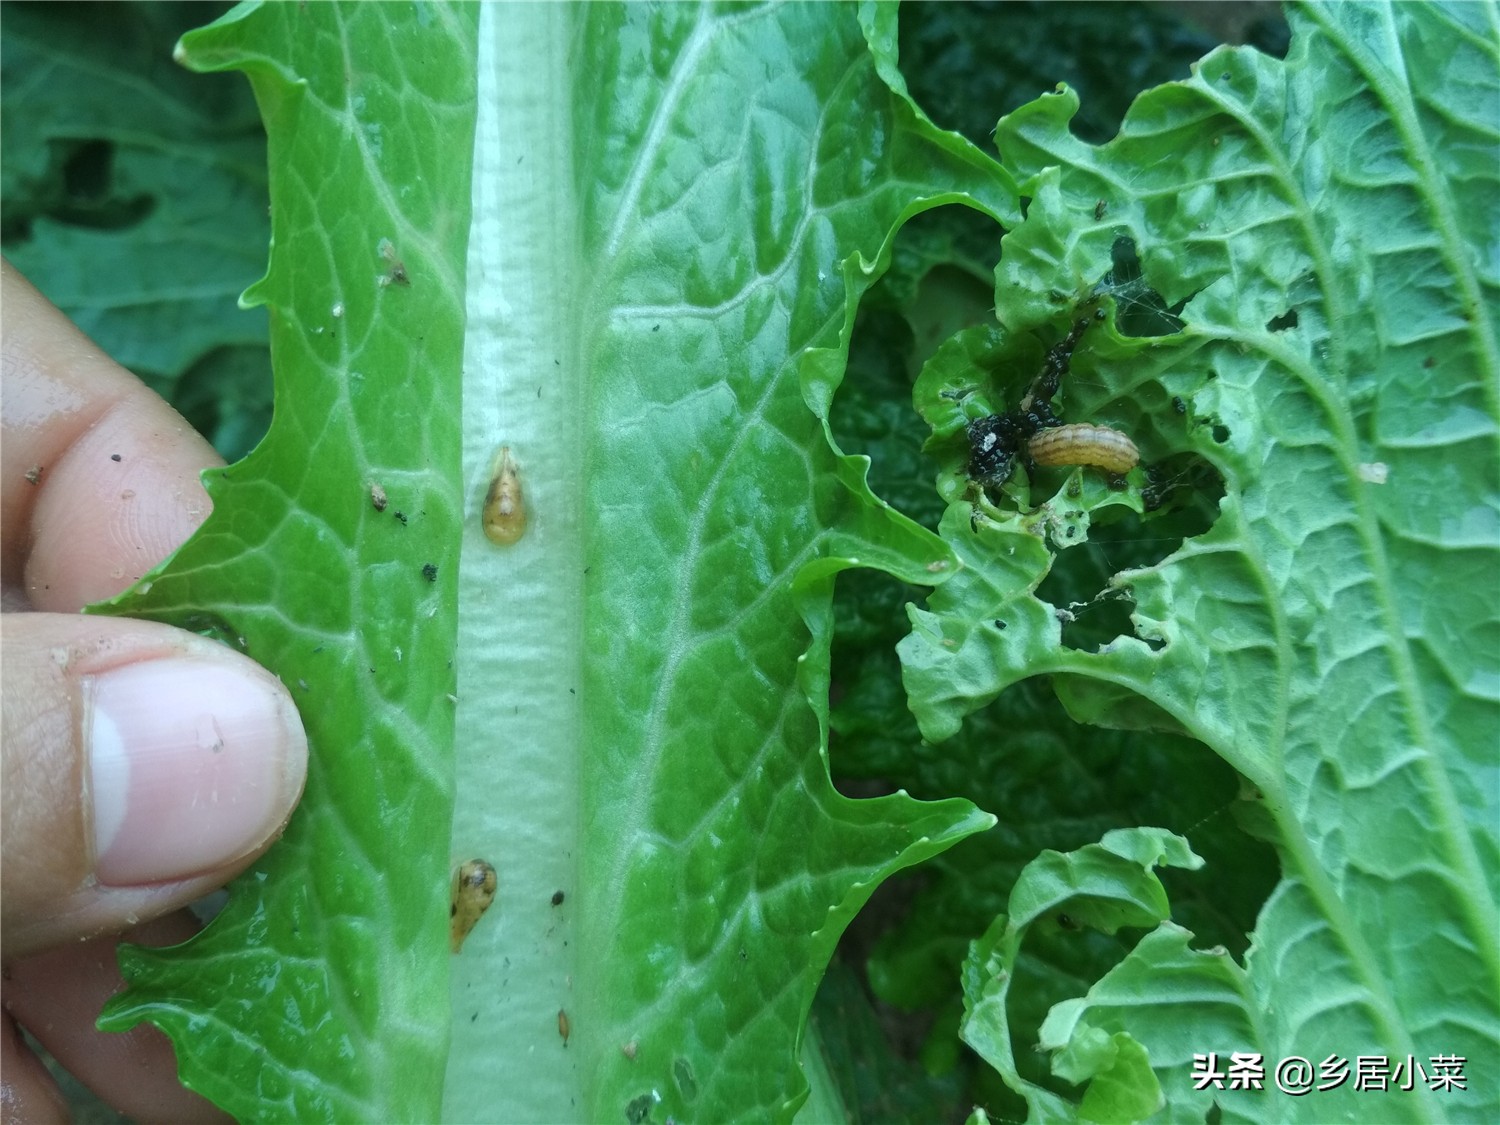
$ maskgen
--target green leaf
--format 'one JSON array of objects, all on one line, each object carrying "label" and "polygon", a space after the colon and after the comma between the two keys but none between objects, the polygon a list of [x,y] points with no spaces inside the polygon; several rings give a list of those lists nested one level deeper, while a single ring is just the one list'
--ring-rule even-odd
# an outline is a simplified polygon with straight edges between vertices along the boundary
[{"label": "green leaf", "polygon": [[[269,274],[244,299],[269,306],[278,390],[275,426],[247,460],[204,475],[215,509],[201,530],[157,573],[108,608],[214,634],[277,671],[300,702],[312,753],[306,792],[282,841],[235,882],[227,907],[197,939],[171,950],[123,949],[120,963],[131,988],[108,1005],[100,1025],[117,1031],[149,1018],[177,1040],[181,1080],[244,1120],[435,1120],[448,1036],[446,915],[458,554],[453,533],[460,520],[457,408],[463,319],[462,262],[468,231],[468,156],[473,131],[473,9],[399,9],[353,4],[244,6],[182,42],[184,60],[197,69],[243,68],[250,73],[270,137],[275,246]],[[390,128],[403,115],[423,122],[421,131]],[[374,484],[389,497],[384,511],[371,502]],[[404,263],[405,283],[394,277],[396,256]]]},{"label": "green leaf", "polygon": [[[839,456],[819,418],[840,379],[855,300],[884,260],[891,230],[916,210],[950,199],[993,213],[1015,210],[1009,183],[973,148],[932,128],[879,80],[853,7],[734,10],[593,5],[483,10],[476,236],[471,248],[464,457],[475,507],[496,445],[510,445],[524,470],[533,529],[502,553],[467,529],[460,648],[459,744],[481,752],[460,755],[455,850],[489,856],[501,870],[502,917],[477,929],[455,966],[455,1037],[444,1114],[453,1119],[788,1120],[807,1094],[796,1064],[804,1020],[839,933],[879,881],[993,822],[964,801],[848,800],[832,789],[825,760],[831,591],[836,574],[862,564],[926,584],[941,575],[946,553],[936,538],[875,501],[860,462]],[[495,1059],[526,1060],[528,1079],[495,1109]],[[554,1030],[559,1008],[569,1017],[566,1046]]]},{"label": "green leaf", "polygon": [[[1233,1001],[1173,1008],[1174,978],[1191,971],[1190,989],[1241,972],[1164,929],[1130,957],[1116,1007],[1095,998],[1073,1037],[1126,1031],[1146,1048],[1172,1118],[1203,1113],[1209,1098],[1186,1081],[1193,1052],[1260,1051],[1267,1061],[1267,1093],[1213,1092],[1221,1113],[1246,1120],[1486,1120],[1500,1113],[1496,915],[1500,814],[1491,753],[1500,718],[1500,558],[1496,267],[1487,204],[1499,185],[1495,7],[1345,5],[1299,9],[1285,64],[1246,50],[1219,50],[1200,62],[1190,80],[1143,94],[1116,140],[1095,150],[1068,133],[1077,98],[1064,90],[1002,120],[997,143],[1032,203],[1025,224],[1008,235],[997,278],[998,321],[987,348],[1016,356],[1057,340],[1103,279],[1111,320],[1086,332],[1064,386],[1064,416],[1127,428],[1148,463],[1188,457],[1213,466],[1225,484],[1213,525],[1156,564],[1117,572],[1100,594],[1134,601],[1129,632],[1072,644],[1055,604],[1037,594],[1054,561],[1115,512],[1147,513],[1140,469],[1125,493],[1110,494],[1087,472],[1016,479],[999,498],[963,500],[961,417],[936,391],[965,379],[998,408],[1023,390],[980,360],[965,377],[951,357],[934,360],[917,397],[947,458],[951,503],[941,529],[963,565],[918,611],[901,651],[913,707],[926,737],[939,740],[1016,679],[1049,672],[1073,715],[1113,726],[1184,732],[1206,744],[1248,780],[1247,820],[1278,848],[1283,880],[1262,911]],[[1466,1059],[1467,1088],[1357,1091],[1352,1082],[1302,1098],[1275,1093],[1269,1070],[1289,1054],[1318,1063],[1330,1055]],[[1144,267],[1144,282],[1183,323],[1174,334],[1124,335],[1145,292],[1108,277],[1127,237]],[[1063,1102],[1044,1101],[1047,1115],[1076,1112]]]},{"label": "green leaf", "polygon": [[1097,1037],[1096,1056],[1077,1068],[1077,1073],[1093,1076],[1088,1089],[1080,1104],[1080,1112],[1087,1121],[1122,1122],[1143,1120],[1162,1106],[1162,1099],[1150,1066],[1149,1056],[1143,1047],[1123,1032],[1110,1037]]},{"label": "green leaf", "polygon": [[[488,857],[500,871],[499,905],[469,939],[450,982],[455,1032],[442,1113],[454,1119],[788,1119],[807,1094],[796,1061],[812,994],[843,927],[881,878],[993,823],[966,802],[852,801],[835,793],[826,770],[829,604],[834,575],[854,565],[877,565],[915,583],[941,578],[947,553],[937,539],[874,500],[859,461],[839,455],[819,414],[838,383],[855,302],[901,221],[940,200],[1013,215],[1014,186],[968,144],[936,130],[879,79],[853,8],[725,12],[669,7],[483,8],[476,55],[471,8],[244,7],[183,44],[195,67],[247,69],[268,122],[277,250],[269,277],[249,295],[270,304],[280,393],[272,435],[246,462],[214,475],[212,521],[119,609],[216,632],[272,666],[303,692],[314,757],[307,795],[283,842],[238,884],[228,909],[189,947],[123,955],[132,987],[103,1017],[116,1029],[148,1017],[176,1038],[185,1081],[245,1118],[433,1120],[447,1024],[443,919],[448,855]],[[484,540],[477,519],[496,445],[507,445],[521,467],[530,530],[509,550]],[[474,229],[463,287],[468,137],[475,56],[478,94]],[[449,853],[450,720],[461,751]],[[528,1073],[496,1101],[496,1057]],[[463,409],[453,380],[463,338]]]},{"label": "green leaf", "polygon": [[[194,43],[202,66],[246,64],[271,127],[277,248],[264,296],[277,334],[277,431],[214,486],[214,519],[130,608],[241,643],[306,696],[316,758],[308,796],[285,841],[239,885],[227,913],[187,950],[126,955],[134,985],[112,1019],[146,1016],[175,1032],[187,1080],[247,1118],[436,1119],[450,998],[455,1043],[442,1113],[451,1119],[788,1119],[812,1079],[818,1115],[837,1115],[827,1057],[802,1023],[838,933],[879,881],[991,822],[965,801],[846,800],[828,784],[827,729],[835,725],[870,776],[911,774],[914,797],[974,796],[1019,823],[946,857],[925,908],[989,917],[1022,851],[1118,819],[1158,759],[1127,740],[1077,750],[1058,724],[965,718],[1017,678],[1048,673],[1075,718],[1172,734],[1167,764],[1199,739],[1251,780],[1242,820],[1277,846],[1285,869],[1244,969],[1165,922],[1135,947],[1041,917],[1013,967],[987,1053],[996,1058],[1041,1003],[1100,981],[1049,1019],[1039,1037],[1085,1092],[1007,1073],[1046,1116],[1134,1120],[1165,1097],[1169,1116],[1210,1109],[1187,1075],[1199,1050],[1471,1052],[1469,1077],[1494,1072],[1496,797],[1480,741],[1496,729],[1494,266],[1485,202],[1495,191],[1494,9],[1347,7],[1305,13],[1288,63],[1219,52],[1194,79],[1143,98],[1120,141],[1093,151],[1069,136],[1069,96],[1044,97],[1001,128],[1005,171],[915,111],[896,63],[894,8],[491,7],[470,9],[292,5],[238,12]],[[907,416],[872,400],[848,416],[900,455],[869,474],[904,513],[927,519],[923,456],[940,459],[941,540],[877,502],[836,414],[860,295],[899,253],[894,230],[945,201],[1010,227],[997,279],[999,320],[938,350],[915,393],[935,437],[921,454]],[[965,419],[1014,402],[1043,355],[1098,293],[1112,318],[1087,330],[1065,389],[1065,415],[1127,428],[1151,465],[1114,493],[1093,472],[1020,474],[997,495],[967,503]],[[830,590],[871,566],[912,588],[941,582],[901,651],[924,735],[962,734],[938,749],[921,743],[890,692],[878,605],[864,609],[866,681],[829,717]],[[1037,910],[1082,879],[1077,918],[1112,928],[1164,916],[1167,893],[1139,875],[1166,837],[1106,870],[1051,860],[1025,882]],[[1226,1117],[1494,1117],[1492,1089],[1464,1093],[1216,1099]],[[936,239],[921,253],[967,276],[912,265],[903,301],[917,348],[968,320],[978,251]],[[501,868],[500,900],[451,965],[440,923],[449,860],[473,854]],[[476,523],[496,445],[510,445],[521,465],[531,530],[510,550],[483,540]],[[1077,801],[1078,823],[1045,823],[1068,799],[1006,810],[963,773],[1049,774],[1088,797],[1119,779],[1120,803]],[[933,924],[891,991],[938,1004],[961,930]],[[1243,909],[1218,871],[1206,916],[1232,930]],[[1210,770],[1163,803],[1185,817],[1223,778]],[[457,805],[450,795],[450,693],[457,695]],[[1457,579],[1443,599],[1421,595],[1437,572]],[[471,164],[472,90],[482,115]]]},{"label": "green leaf", "polygon": [[[910,1015],[901,1026],[931,1027],[921,1046],[924,1063],[968,1078],[958,1040],[959,969],[969,943],[1003,907],[1018,871],[1041,850],[1078,848],[1113,827],[1154,822],[1184,834],[1215,868],[1213,877],[1176,876],[1168,882],[1180,921],[1241,955],[1258,906],[1274,883],[1271,851],[1238,831],[1224,811],[1238,787],[1233,771],[1188,739],[1083,728],[1063,714],[1050,687],[1038,679],[1014,685],[938,747],[923,742],[899,686],[895,645],[904,631],[901,607],[915,589],[863,571],[841,579],[836,596],[834,774],[886,792],[900,788],[920,797],[964,795],[999,818],[1000,825],[899,878],[861,917],[859,951],[867,947],[871,928],[885,927],[866,965],[872,992]],[[911,418],[912,376],[933,345],[922,343],[932,308],[952,316],[970,273],[968,248],[983,241],[959,234],[962,208],[927,212],[902,230],[888,275],[862,301],[846,379],[831,418],[842,445],[871,455],[871,486],[906,513],[936,525],[943,503],[931,484],[939,449],[925,454]],[[1080,993],[1129,949],[1125,942],[1102,939],[1088,942],[1033,941],[1022,954],[1011,1016],[1018,1042],[1029,1043],[1051,1004]],[[1047,580],[1048,597],[1086,600],[1122,562],[1148,563],[1170,553],[1170,547],[1130,540],[1128,527],[1116,524],[1065,556]],[[1064,631],[1108,639],[1110,622],[1129,626],[1120,602],[1091,602]],[[1001,1117],[1025,1113],[980,1072],[967,1095]],[[1023,1050],[1017,1065],[1029,1081],[1048,1081],[1033,1052]],[[1028,361],[993,356],[995,371],[1034,369],[1041,351],[1035,348]],[[982,306],[970,305],[969,323],[993,322],[992,279]],[[972,382],[974,362],[963,355],[953,370],[959,383]],[[980,356],[992,326],[974,333]],[[933,406],[953,405],[933,392]],[[919,382],[919,399],[933,390]]]},{"label": "green leaf", "polygon": [[1151,868],[1160,864],[1193,869],[1202,863],[1181,838],[1156,828],[1109,832],[1100,843],[1069,853],[1045,852],[1023,870],[1012,889],[1008,913],[997,918],[983,937],[973,943],[964,965],[965,1015],[961,1030],[964,1039],[996,1068],[1039,1120],[1139,1121],[1163,1105],[1147,1053],[1125,1033],[1109,1034],[1092,1029],[1057,1041],[1055,1028],[1064,1005],[1056,1007],[1042,1031],[1042,1047],[1061,1052],[1052,1060],[1055,1074],[1074,1084],[1093,1081],[1078,1108],[1021,1075],[1013,1049],[1007,1004],[1027,933],[1037,926],[1075,931],[1085,926],[1111,933],[1121,926],[1151,927],[1167,917],[1166,893]]}]

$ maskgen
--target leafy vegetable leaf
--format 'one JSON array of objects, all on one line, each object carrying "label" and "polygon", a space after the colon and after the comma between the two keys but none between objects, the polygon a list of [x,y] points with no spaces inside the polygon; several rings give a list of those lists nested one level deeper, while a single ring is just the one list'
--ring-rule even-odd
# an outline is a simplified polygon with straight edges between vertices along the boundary
[{"label": "leafy vegetable leaf", "polygon": [[1024,1096],[1031,1112],[1041,1119],[1139,1121],[1162,1107],[1163,1101],[1146,1053],[1126,1035],[1101,1033],[1049,1042],[1048,1035],[1064,1005],[1058,1005],[1043,1032],[1045,1046],[1065,1049],[1053,1066],[1060,1076],[1074,1083],[1097,1079],[1076,1114],[1064,1099],[1026,1080],[1015,1067],[1006,1003],[1027,933],[1035,924],[1077,930],[1086,925],[1110,934],[1123,926],[1150,926],[1167,918],[1166,893],[1150,868],[1161,863],[1190,869],[1202,865],[1180,837],[1156,829],[1133,829],[1108,833],[1102,842],[1071,853],[1044,852],[1022,871],[1011,892],[1009,914],[999,916],[983,937],[974,943],[964,967],[966,1006],[963,1036]]},{"label": "leafy vegetable leaf", "polygon": [[920,208],[948,199],[996,213],[1015,210],[1011,187],[973,147],[932,128],[879,79],[853,8],[592,7],[485,10],[480,41],[479,206],[472,252],[465,458],[475,498],[497,444],[523,455],[535,532],[506,553],[467,533],[463,600],[496,610],[462,619],[459,744],[482,752],[460,756],[455,849],[490,854],[500,868],[504,916],[473,936],[455,968],[455,1040],[444,1114],[458,1120],[492,1119],[495,1058],[529,1059],[527,1088],[506,1094],[512,1116],[598,1120],[787,1120],[807,1094],[796,1064],[803,1023],[839,932],[881,879],[992,823],[965,801],[847,800],[832,789],[825,754],[831,591],[835,574],[861,564],[927,584],[942,576],[947,553],[935,537],[874,501],[859,462],[838,455],[818,417],[839,383],[854,302],[884,258],[891,229]]},{"label": "leafy vegetable leaf", "polygon": [[[493,1083],[468,1080],[475,1059],[532,1056],[543,1023],[528,1002],[545,975],[508,994],[493,968],[524,949],[550,855],[571,857],[574,921],[557,1047],[589,1068],[545,1064],[499,1116],[565,1087],[588,1116],[788,1116],[805,1095],[791,1071],[811,995],[839,931],[880,878],[992,822],[965,802],[849,801],[833,792],[825,764],[828,608],[833,575],[859,561],[926,582],[941,574],[942,544],[873,500],[858,462],[839,456],[803,395],[823,404],[836,382],[855,294],[898,221],[926,201],[958,198],[996,213],[1015,202],[987,159],[930,126],[877,80],[852,10],[532,9],[485,29],[477,229],[470,269],[463,454],[472,502],[497,439],[514,441],[528,480],[533,530],[511,555],[464,531],[461,583],[454,580],[460,516],[453,374],[466,180],[451,161],[467,149],[468,18],[437,8],[383,23],[375,7],[242,9],[185,42],[194,66],[249,69],[269,124],[278,245],[298,252],[250,295],[268,301],[287,407],[257,454],[222,474],[248,503],[214,483],[215,518],[148,586],[116,607],[222,633],[319,695],[309,792],[283,844],[253,869],[207,934],[183,950],[126,954],[133,989],[104,1016],[109,1027],[151,1017],[178,1039],[185,1081],[245,1117],[430,1119],[443,1044],[446,728],[456,664],[443,658],[457,587],[471,606],[456,655],[463,794],[454,847],[479,846],[501,867],[501,918],[461,960],[454,997],[488,970],[491,987],[453,1058],[445,1113],[494,1118]],[[308,601],[274,586],[283,567],[300,563],[320,579]],[[543,397],[574,422],[570,431],[508,410]],[[511,189],[526,180],[548,215],[525,226]],[[531,619],[555,627],[538,660],[516,628]],[[537,131],[538,108],[572,110],[561,132]],[[496,605],[540,607],[485,631]],[[764,98],[727,147],[722,123]],[[798,78],[768,88],[758,77],[767,63]],[[517,700],[542,717],[532,745]],[[391,124],[422,110],[423,136]],[[632,45],[653,43],[644,72]],[[393,511],[369,502],[378,485]]]},{"label": "leafy vegetable leaf", "polygon": [[[1137,469],[1125,494],[1108,494],[1084,474],[1016,480],[1006,499],[962,500],[963,414],[940,389],[970,390],[998,408],[1024,390],[938,356],[917,396],[950,460],[943,531],[964,566],[917,611],[901,651],[912,704],[925,735],[937,740],[1020,677],[1049,672],[1074,717],[1133,729],[1182,731],[1204,742],[1248,780],[1246,820],[1278,848],[1283,879],[1259,917],[1236,1004],[1195,1006],[1189,1041],[1169,1000],[1185,978],[1212,989],[1225,963],[1187,949],[1184,932],[1163,928],[1043,1037],[1061,1060],[1126,1032],[1146,1048],[1172,1117],[1202,1112],[1208,1100],[1189,1086],[1191,1053],[1258,1050],[1268,1061],[1267,1093],[1215,1092],[1220,1111],[1237,1119],[1324,1120],[1342,1116],[1482,1120],[1495,1115],[1500,1093],[1487,1077],[1500,1063],[1495,886],[1500,810],[1489,752],[1497,725],[1497,420],[1496,275],[1484,205],[1497,186],[1495,26],[1476,7],[1346,5],[1302,10],[1285,64],[1242,50],[1214,51],[1187,81],[1144,94],[1114,142],[1092,149],[1067,132],[1077,99],[1064,90],[1003,119],[997,143],[1032,203],[1025,224],[1008,236],[997,277],[998,330],[986,346],[1012,352],[1057,340],[1103,279],[1114,316],[1086,333],[1064,388],[1065,415],[1128,428],[1149,462],[1189,456],[1222,474],[1225,489],[1214,523],[1157,564],[1116,573],[1102,594],[1133,600],[1130,633],[1079,644],[1038,591],[1059,552],[1122,509],[1147,514],[1141,493],[1157,484]],[[1285,1055],[1412,1058],[1433,1072],[1441,1055],[1467,1059],[1468,1089],[1355,1090],[1353,1082],[1300,1099],[1274,1092],[1268,1071]],[[1178,333],[1128,336],[1120,331],[1140,294],[1111,276],[1124,238],[1139,256],[1147,284],[1182,321]],[[1053,1102],[1048,1115],[1086,1111]]]},{"label": "leafy vegetable leaf", "polygon": [[[1243,819],[1278,848],[1284,871],[1243,968],[1164,921],[1081,999],[1058,1007],[1040,1032],[1058,1078],[1001,1068],[1049,1116],[1121,1120],[1208,1107],[1186,1073],[1195,1051],[1464,1053],[1472,1075],[1494,1073],[1496,786],[1481,741],[1496,727],[1495,278],[1484,202],[1495,188],[1495,34],[1491,8],[1311,9],[1287,63],[1220,51],[1189,81],[1142,98],[1119,140],[1093,150],[1069,136],[1070,95],[1048,96],[1001,123],[1005,171],[913,109],[896,63],[894,9],[486,8],[480,16],[473,236],[465,275],[476,41],[472,9],[291,5],[238,11],[190,41],[198,66],[249,68],[272,134],[277,254],[255,297],[271,306],[278,361],[278,426],[257,454],[209,483],[217,508],[206,530],[122,606],[239,643],[304,692],[315,757],[307,798],[285,841],[240,883],[224,916],[185,950],[126,954],[133,986],[105,1018],[114,1027],[151,1017],[178,1038],[185,1080],[245,1117],[436,1119],[447,1022],[446,870],[451,857],[484,854],[501,867],[501,898],[450,974],[454,1043],[442,1113],[448,1118],[787,1119],[805,1095],[800,1057],[828,1113],[833,1084],[802,1021],[839,931],[880,880],[990,823],[965,801],[848,800],[833,792],[825,767],[829,723],[912,765],[916,796],[974,793],[947,747],[1014,744],[1039,769],[1043,738],[985,739],[968,715],[1020,677],[1048,672],[1076,718],[1203,741],[1250,781]],[[1000,321],[939,348],[916,387],[943,468],[941,540],[878,503],[834,419],[859,296],[892,257],[895,228],[942,202],[961,203],[1011,227],[996,282]],[[1101,294],[1111,319],[1087,329],[1065,388],[1065,413],[1128,428],[1150,464],[1117,493],[1091,472],[1019,475],[997,494],[967,503],[965,421],[1014,402],[1044,353]],[[901,647],[914,711],[933,748],[879,729],[895,700],[875,689],[828,717],[830,590],[857,566],[938,589]],[[1167,897],[1145,872],[1167,835],[1110,836],[1130,859],[1095,863],[1079,917],[1111,926],[1164,919]],[[1111,940],[1072,960],[1053,955],[1079,935],[1031,925],[1044,957],[1009,961],[1011,1008],[980,1003],[967,1031],[1002,1060],[1041,960],[1049,995]],[[500,444],[520,458],[532,529],[508,552],[482,540],[475,519]],[[1370,1114],[1369,1094],[1218,1099],[1226,1117]],[[1494,1117],[1496,1093],[1418,1090],[1380,1105],[1406,1117]],[[917,1002],[956,955],[955,929],[934,926],[922,969],[897,984]],[[1111,545],[1106,571],[1064,564],[1120,528],[1160,531],[1165,550]],[[1036,911],[1070,896],[1079,871],[1050,859],[1026,877]],[[970,998],[995,987],[1000,923],[971,959]],[[450,706],[456,693],[459,758],[450,854]],[[950,903],[966,868],[952,858],[930,904]],[[1438,572],[1460,579],[1443,601],[1421,595]],[[1019,840],[974,841],[1013,865]],[[1090,754],[1069,749],[1056,760],[1089,776]],[[991,913],[999,884],[988,877],[973,898]],[[952,323],[931,305],[922,332]]]},{"label": "leafy vegetable leaf", "polygon": [[[461,262],[468,230],[468,158],[473,126],[473,12],[465,9],[403,10],[354,5],[242,7],[182,42],[185,60],[198,69],[244,68],[250,73],[269,131],[275,240],[270,273],[245,298],[270,307],[278,389],[275,427],[246,461],[205,475],[215,510],[199,533],[158,572],[108,608],[214,634],[275,669],[300,701],[312,752],[306,792],[283,840],[234,884],[228,906],[197,939],[173,950],[125,949],[120,962],[131,987],[107,1007],[100,1026],[122,1030],[148,1017],[175,1038],[182,1082],[246,1119],[434,1120],[447,1042],[446,915],[456,570],[452,530],[459,522],[457,422],[456,405],[462,328]],[[389,130],[401,115],[421,115],[423,132]],[[371,502],[377,484],[387,504]]]}]

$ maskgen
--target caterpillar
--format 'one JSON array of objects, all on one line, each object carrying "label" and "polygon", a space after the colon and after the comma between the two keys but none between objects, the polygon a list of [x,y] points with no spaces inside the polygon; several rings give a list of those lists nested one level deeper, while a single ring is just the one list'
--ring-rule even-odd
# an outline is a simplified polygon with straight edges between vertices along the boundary
[{"label": "caterpillar", "polygon": [[527,521],[518,468],[508,446],[503,446],[496,455],[491,470],[491,480],[482,511],[482,528],[487,538],[499,545],[510,545],[518,541],[525,533]]},{"label": "caterpillar", "polygon": [[496,895],[497,875],[493,866],[483,859],[472,859],[459,864],[455,869],[452,881],[450,916],[450,941],[452,953],[459,952],[467,936],[479,919],[491,905]]},{"label": "caterpillar", "polygon": [[1038,466],[1094,466],[1116,474],[1127,472],[1139,463],[1139,451],[1130,438],[1120,431],[1088,423],[1073,423],[1042,430],[1028,441],[1028,454]]}]

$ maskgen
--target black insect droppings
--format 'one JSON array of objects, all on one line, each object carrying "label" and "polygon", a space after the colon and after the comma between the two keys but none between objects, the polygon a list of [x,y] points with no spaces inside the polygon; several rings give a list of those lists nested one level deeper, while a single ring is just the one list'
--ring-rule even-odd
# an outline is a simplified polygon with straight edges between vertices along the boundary
[{"label": "black insect droppings", "polygon": [[1017,460],[1027,457],[1023,451],[1030,439],[1042,432],[1063,425],[1052,405],[1070,368],[1072,356],[1089,325],[1104,316],[1102,308],[1092,315],[1077,318],[1064,338],[1047,351],[1042,367],[1016,409],[1004,414],[993,414],[970,422],[965,430],[972,451],[966,472],[970,479],[987,488],[1001,486],[1010,476]]},{"label": "black insect droppings", "polygon": [[408,519],[404,513],[400,511],[395,511],[393,514],[395,519],[396,519],[403,525],[407,525]]},{"label": "black insect droppings", "polygon": [[557,890],[551,897],[551,905],[555,907],[560,905],[564,902],[565,894],[563,890]]},{"label": "black insect droppings", "polygon": [[436,565],[430,562],[423,565],[422,570],[422,574],[425,579],[430,582],[435,582],[438,574],[438,570]]},{"label": "black insect droppings", "polygon": [[1180,415],[1185,415],[1188,409],[1185,400],[1180,396],[1174,396],[1172,400],[1172,406],[1174,411]]},{"label": "black insect droppings", "polygon": [[1010,476],[1016,452],[1022,443],[1022,424],[1010,415],[990,415],[969,423],[965,431],[972,450],[967,471],[970,478],[985,483],[1002,483]]},{"label": "black insect droppings", "polygon": [[117,462],[117,463],[122,461],[122,455],[115,453],[116,454],[111,454],[110,458],[113,462]]}]

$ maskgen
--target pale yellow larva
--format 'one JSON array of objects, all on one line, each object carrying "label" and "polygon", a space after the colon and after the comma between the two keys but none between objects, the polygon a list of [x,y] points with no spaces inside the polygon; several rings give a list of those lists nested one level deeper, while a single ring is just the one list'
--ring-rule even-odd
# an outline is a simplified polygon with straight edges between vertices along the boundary
[{"label": "pale yellow larva", "polygon": [[495,869],[484,859],[472,859],[459,864],[454,871],[452,881],[450,917],[450,941],[452,953],[459,952],[467,936],[479,919],[491,905],[496,895],[497,877]]},{"label": "pale yellow larva", "polygon": [[512,545],[525,534],[527,521],[518,468],[508,446],[502,446],[495,456],[491,471],[491,479],[482,512],[482,527],[487,538],[499,545]]},{"label": "pale yellow larva", "polygon": [[1080,465],[1097,467],[1112,473],[1125,473],[1139,463],[1139,451],[1130,438],[1120,431],[1087,423],[1075,423],[1042,430],[1030,439],[1027,451],[1038,466],[1069,466]]}]

